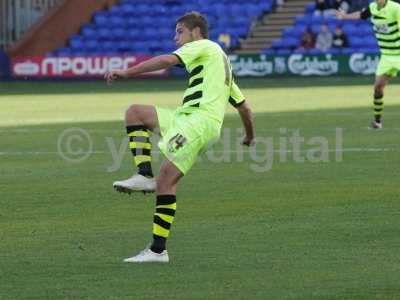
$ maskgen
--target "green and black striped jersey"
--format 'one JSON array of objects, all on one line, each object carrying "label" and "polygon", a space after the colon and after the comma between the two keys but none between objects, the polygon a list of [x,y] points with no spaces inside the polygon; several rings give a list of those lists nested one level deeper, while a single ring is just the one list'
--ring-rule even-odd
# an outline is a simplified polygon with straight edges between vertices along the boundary
[{"label": "green and black striped jersey", "polygon": [[203,39],[187,43],[172,53],[177,56],[186,69],[189,74],[189,83],[183,97],[183,102],[182,106],[178,108],[178,112],[188,113],[195,112],[203,113],[216,120],[222,123],[226,109],[226,105],[229,101],[233,106],[238,106],[245,100],[240,90],[234,82],[232,75],[232,68],[228,58],[220,46],[216,43],[207,39]]},{"label": "green and black striped jersey", "polygon": [[400,55],[400,34],[399,30],[400,20],[400,4],[390,0],[387,0],[385,6],[379,9],[377,3],[373,2],[365,9],[361,13],[361,18],[364,19],[371,17],[371,20],[373,24],[373,28],[382,54],[387,55]]}]

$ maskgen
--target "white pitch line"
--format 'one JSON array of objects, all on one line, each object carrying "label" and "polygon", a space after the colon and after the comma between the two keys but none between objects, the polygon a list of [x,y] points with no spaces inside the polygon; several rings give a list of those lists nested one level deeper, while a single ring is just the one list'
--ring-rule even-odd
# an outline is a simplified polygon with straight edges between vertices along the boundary
[{"label": "white pitch line", "polygon": [[[360,152],[360,153],[364,152],[368,153],[369,152],[399,152],[400,148],[346,148],[342,149],[328,149],[328,152]],[[0,152],[0,156],[8,156],[29,155],[56,155],[54,154],[62,155],[58,152],[54,151],[4,151]],[[236,150],[229,150],[225,151],[219,150],[210,151],[212,150],[207,151],[207,153],[211,152],[216,154],[229,153],[251,153],[255,151],[253,150],[245,149],[240,151]],[[76,156],[92,155],[97,154],[111,154],[111,151],[92,151],[90,152],[83,152]],[[274,153],[292,153],[297,151],[291,150],[286,150],[282,151],[278,149],[274,149]],[[302,153],[312,151],[312,149],[302,149],[298,152]],[[159,151],[151,151],[154,153],[162,153]],[[259,150],[255,152],[257,153],[263,152]],[[130,151],[126,151],[125,154],[130,153]]]}]

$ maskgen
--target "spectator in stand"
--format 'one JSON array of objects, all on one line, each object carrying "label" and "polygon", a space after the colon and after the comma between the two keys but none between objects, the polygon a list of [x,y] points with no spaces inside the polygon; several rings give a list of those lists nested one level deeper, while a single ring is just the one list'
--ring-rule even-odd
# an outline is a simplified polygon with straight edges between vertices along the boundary
[{"label": "spectator in stand", "polygon": [[340,26],[337,26],[335,29],[333,37],[333,44],[332,46],[336,48],[343,48],[348,47],[348,42],[347,38],[345,34]]},{"label": "spectator in stand", "polygon": [[350,7],[349,3],[345,0],[332,0],[334,1],[330,4],[327,4],[327,8],[324,12],[324,16],[334,16],[336,12],[336,11],[340,10],[346,12],[346,13],[348,12]]},{"label": "spectator in stand", "polygon": [[284,4],[284,0],[277,0],[276,2],[277,6],[277,10],[280,11],[282,10]]},{"label": "spectator in stand", "polygon": [[336,0],[334,3],[333,8],[336,10],[341,10],[347,13],[348,12],[350,8],[350,4],[345,0]]},{"label": "spectator in stand", "polygon": [[326,4],[325,0],[315,0],[315,6],[314,15],[322,16],[324,15],[324,11],[328,8]]},{"label": "spectator in stand", "polygon": [[314,48],[315,44],[315,37],[310,28],[308,26],[303,33],[301,37],[301,42],[299,48],[302,49],[310,49]]},{"label": "spectator in stand", "polygon": [[316,43],[316,48],[322,51],[322,52],[326,52],[328,50],[332,47],[333,37],[332,33],[330,32],[328,27],[326,24],[322,24],[321,27],[320,31],[317,36]]}]

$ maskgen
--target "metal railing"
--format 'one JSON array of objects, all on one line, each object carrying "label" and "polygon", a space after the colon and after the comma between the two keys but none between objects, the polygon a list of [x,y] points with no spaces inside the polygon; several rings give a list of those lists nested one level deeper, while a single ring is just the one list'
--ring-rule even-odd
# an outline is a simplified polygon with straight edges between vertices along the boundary
[{"label": "metal railing", "polygon": [[0,0],[0,48],[4,49],[5,47],[21,38],[28,28],[35,24],[50,8],[64,1],[65,0]]}]

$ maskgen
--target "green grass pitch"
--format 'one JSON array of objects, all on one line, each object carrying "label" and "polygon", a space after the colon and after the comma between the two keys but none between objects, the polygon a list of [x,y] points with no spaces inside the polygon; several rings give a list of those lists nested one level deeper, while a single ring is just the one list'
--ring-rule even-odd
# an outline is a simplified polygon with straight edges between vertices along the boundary
[{"label": "green grass pitch", "polygon": [[[172,108],[178,106],[186,83],[182,80],[125,81],[108,87],[102,82],[0,82],[0,299],[400,299],[400,192],[399,177],[400,155],[400,89],[397,81],[387,87],[385,96],[384,129],[378,132],[367,129],[372,117],[372,78],[323,78],[241,79],[239,83],[254,112],[257,135],[261,141],[254,152],[237,145],[237,129],[241,127],[240,119],[233,109],[229,109],[224,124],[227,145],[217,144],[211,160],[206,153],[180,184],[177,195],[177,213],[168,244],[171,262],[167,264],[123,264],[122,259],[143,249],[151,238],[154,195],[121,195],[112,190],[112,181],[129,177],[134,170],[129,149],[119,148],[125,137],[123,121],[124,110],[130,103],[149,103]],[[93,144],[81,139],[72,140],[73,160],[88,153],[86,160],[72,162],[60,157],[58,143],[61,135],[69,128],[82,128]],[[296,129],[304,140],[299,153],[304,161],[297,161],[289,140]],[[324,141],[324,161],[318,161],[318,153],[311,141]],[[112,153],[119,150],[124,154],[120,166],[114,161]],[[341,128],[341,158],[336,151],[338,136],[337,128]],[[155,152],[154,170],[158,169],[162,158]],[[267,170],[265,153],[269,153],[269,166]],[[90,147],[91,152],[80,152]]]}]

